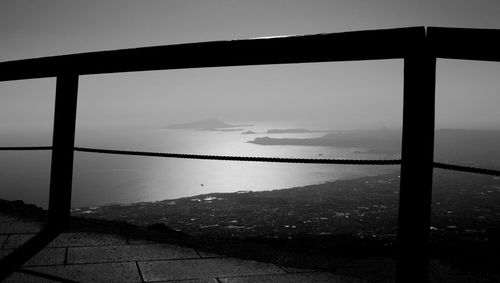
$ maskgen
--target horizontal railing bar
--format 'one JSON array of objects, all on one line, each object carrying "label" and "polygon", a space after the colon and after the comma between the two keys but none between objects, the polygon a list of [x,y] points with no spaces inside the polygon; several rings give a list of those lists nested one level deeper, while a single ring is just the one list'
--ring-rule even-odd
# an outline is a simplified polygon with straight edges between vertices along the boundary
[{"label": "horizontal railing bar", "polygon": [[436,162],[434,162],[434,168],[444,169],[449,170],[466,172],[470,173],[483,174],[485,175],[500,176],[500,171],[498,170],[486,169],[474,167],[448,164]]},{"label": "horizontal railing bar", "polygon": [[97,153],[140,156],[155,157],[181,158],[186,159],[220,160],[229,161],[241,161],[262,162],[285,163],[321,164],[333,164],[356,165],[399,165],[402,161],[399,159],[383,160],[365,160],[343,159],[317,159],[295,158],[285,158],[263,157],[228,156],[205,155],[172,153],[156,152],[132,151],[89,148],[75,147],[75,151]]},{"label": "horizontal railing bar", "polygon": [[471,60],[494,61],[500,61],[500,30],[486,29],[458,28],[428,27],[427,30],[427,36],[429,40],[430,47],[429,47],[437,58]]},{"label": "horizontal railing bar", "polygon": [[411,27],[405,28],[308,35],[250,39],[194,43],[96,52],[4,62],[0,63],[0,81],[52,77],[67,71],[80,75],[140,71],[191,68],[273,64],[321,62],[334,61],[371,60],[403,58],[418,45],[419,41],[425,33],[425,27]]},{"label": "horizontal railing bar", "polygon": [[0,151],[14,151],[31,150],[52,150],[52,146],[39,146],[37,147],[0,147]]}]

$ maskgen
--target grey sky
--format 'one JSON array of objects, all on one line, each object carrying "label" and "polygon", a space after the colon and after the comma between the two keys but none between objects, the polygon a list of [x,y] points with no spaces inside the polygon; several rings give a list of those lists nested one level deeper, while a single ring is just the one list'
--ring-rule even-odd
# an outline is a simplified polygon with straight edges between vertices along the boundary
[{"label": "grey sky", "polygon": [[351,30],[385,28],[420,25],[500,28],[500,5],[499,1],[465,0],[382,0],[344,0],[340,1],[328,0],[254,0],[250,1],[238,0],[191,0],[139,1],[116,0],[112,1],[92,0],[81,1],[75,0],[0,0],[0,33],[2,37],[0,57],[1,61],[23,58],[108,49],[115,49],[142,46],[253,37],[272,35],[336,32]]},{"label": "grey sky", "polygon": [[[431,0],[412,1],[398,0],[372,1],[347,0],[343,1],[246,0],[232,1],[214,0],[138,1],[0,0],[0,61],[92,51],[192,42],[291,34],[303,34],[424,25],[437,26],[500,28],[500,1]],[[386,61],[337,63],[278,66],[271,66],[170,71],[82,77],[81,81],[79,107],[79,126],[140,124],[154,127],[191,118],[219,117],[229,120],[242,120],[260,118],[330,121],[330,128],[359,128],[401,125],[402,61]],[[500,105],[499,64],[439,60],[438,65],[437,99],[438,127],[500,127],[500,114],[495,105]],[[51,125],[54,79],[0,83],[0,117],[3,127],[14,129],[21,125]]]}]

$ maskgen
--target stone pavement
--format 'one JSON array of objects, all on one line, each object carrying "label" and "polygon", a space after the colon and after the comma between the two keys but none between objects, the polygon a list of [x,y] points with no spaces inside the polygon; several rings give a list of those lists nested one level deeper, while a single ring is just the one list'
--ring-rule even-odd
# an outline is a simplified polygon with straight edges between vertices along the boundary
[{"label": "stone pavement", "polygon": [[[200,251],[190,248],[127,237],[117,234],[90,232],[67,232],[60,235],[31,259],[21,268],[7,278],[4,282],[58,282],[70,280],[80,282],[230,282],[362,282],[361,280],[335,275],[331,273],[283,267],[268,263],[239,259]],[[0,259],[4,257],[32,237],[41,230],[42,226],[39,222],[22,219],[0,213]]]}]

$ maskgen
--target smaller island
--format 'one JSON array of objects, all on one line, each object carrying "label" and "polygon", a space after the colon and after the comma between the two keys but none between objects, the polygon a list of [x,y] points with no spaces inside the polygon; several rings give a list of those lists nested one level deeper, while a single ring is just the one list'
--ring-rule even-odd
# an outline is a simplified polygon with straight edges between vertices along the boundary
[{"label": "smaller island", "polygon": [[208,131],[225,132],[240,132],[245,130],[242,128],[204,128],[202,129],[198,129],[198,131]]},{"label": "smaller island", "polygon": [[290,129],[271,129],[266,132],[268,134],[275,134],[292,133],[309,133],[324,132],[322,131],[313,130],[302,128],[292,128]]}]

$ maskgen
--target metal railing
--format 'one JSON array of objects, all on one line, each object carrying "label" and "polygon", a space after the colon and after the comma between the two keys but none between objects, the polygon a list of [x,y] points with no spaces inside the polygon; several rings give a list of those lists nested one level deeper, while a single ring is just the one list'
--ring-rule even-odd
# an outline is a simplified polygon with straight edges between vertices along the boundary
[{"label": "metal railing", "polygon": [[[18,251],[11,254],[1,262],[0,279],[4,278],[33,255],[69,224],[74,151],[184,158],[249,161],[338,164],[401,164],[401,172],[397,246],[398,250],[397,282],[426,282],[428,273],[428,251],[433,167],[494,175],[500,175],[499,171],[436,163],[433,159],[434,139],[436,58],[500,61],[499,42],[494,40],[500,37],[500,30],[442,28],[434,27],[411,27],[393,29],[241,40],[195,43],[87,53],[5,62],[0,63],[0,81],[53,77],[57,77],[53,141],[52,147],[18,147],[0,148],[0,150],[52,150],[48,225],[41,233]],[[158,70],[253,65],[368,60],[379,60],[383,59],[404,59],[403,124],[401,160],[288,159],[284,158],[213,156],[181,154],[121,151],[115,150],[80,148],[74,147],[78,83],[79,75]]]}]

